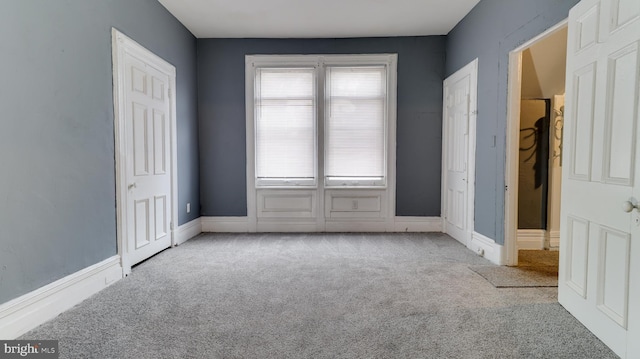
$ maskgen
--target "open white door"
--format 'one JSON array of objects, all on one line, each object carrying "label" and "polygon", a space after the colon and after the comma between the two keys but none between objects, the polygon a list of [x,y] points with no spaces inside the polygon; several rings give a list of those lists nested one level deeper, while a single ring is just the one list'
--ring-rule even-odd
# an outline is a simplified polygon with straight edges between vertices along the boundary
[{"label": "open white door", "polygon": [[636,204],[635,198],[640,198],[640,148],[637,144],[638,132],[638,106],[640,91],[640,58],[639,53],[640,27],[640,0],[583,0],[571,10],[569,20],[569,26],[565,128],[565,151],[562,189],[561,252],[559,283],[559,302],[617,354],[624,358],[640,358],[640,227],[640,213],[629,204],[623,209],[626,200]]},{"label": "open white door", "polygon": [[474,209],[475,150],[475,132],[477,97],[477,59],[472,62],[449,77],[444,81],[443,128],[443,144],[442,213],[444,225],[444,232],[448,234],[465,245],[469,245],[473,229]]},{"label": "open white door", "polygon": [[125,271],[135,264],[170,246],[172,242],[175,185],[174,168],[175,105],[170,94],[175,82],[175,68],[121,33],[114,30],[114,70],[116,101],[116,133],[118,148],[117,164],[118,180],[117,185],[119,194],[118,213],[119,235],[122,239],[120,250]]}]

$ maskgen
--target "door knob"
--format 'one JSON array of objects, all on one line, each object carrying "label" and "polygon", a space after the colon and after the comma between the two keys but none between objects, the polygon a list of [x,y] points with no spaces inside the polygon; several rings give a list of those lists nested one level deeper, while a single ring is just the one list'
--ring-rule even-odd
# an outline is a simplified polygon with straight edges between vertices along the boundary
[{"label": "door knob", "polygon": [[131,190],[131,189],[136,187],[136,183],[135,182],[133,183],[128,185],[128,189]]},{"label": "door knob", "polygon": [[629,200],[624,202],[622,206],[623,210],[628,213],[632,212],[634,208],[635,209],[638,209],[638,205],[636,200],[633,198],[632,198]]}]

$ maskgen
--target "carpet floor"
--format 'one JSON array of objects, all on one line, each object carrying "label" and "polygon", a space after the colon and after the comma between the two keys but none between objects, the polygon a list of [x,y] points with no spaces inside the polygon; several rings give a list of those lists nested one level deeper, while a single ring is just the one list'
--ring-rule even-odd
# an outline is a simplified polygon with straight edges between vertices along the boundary
[{"label": "carpet floor", "polygon": [[580,358],[616,358],[612,352],[557,303],[557,288],[496,288],[467,267],[489,264],[445,234],[203,234],[178,247],[169,249],[136,266],[130,275],[49,322],[24,335],[21,339],[59,339],[61,358]]}]

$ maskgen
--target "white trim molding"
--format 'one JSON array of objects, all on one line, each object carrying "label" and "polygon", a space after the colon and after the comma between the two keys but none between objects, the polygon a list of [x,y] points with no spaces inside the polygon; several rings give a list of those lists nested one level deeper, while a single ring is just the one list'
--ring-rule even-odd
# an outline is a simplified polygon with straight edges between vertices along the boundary
[{"label": "white trim molding", "polygon": [[560,245],[560,230],[551,230],[548,232],[549,240],[549,249],[554,250],[558,250]]},{"label": "white trim molding", "polygon": [[188,240],[202,233],[202,227],[201,218],[198,218],[179,226],[176,232],[176,245],[182,244]]},{"label": "white trim molding", "polygon": [[521,249],[526,250],[540,250],[545,249],[546,231],[542,229],[517,229],[517,247],[519,251]]},{"label": "white trim molding", "polygon": [[52,319],[110,285],[123,278],[123,270],[121,266],[119,256],[114,256],[102,261],[10,301],[0,305],[0,339],[13,339]]},{"label": "white trim molding", "polygon": [[394,227],[394,232],[443,232],[443,221],[441,217],[413,217],[395,216]]},{"label": "white trim molding", "polygon": [[513,50],[509,54],[507,95],[506,148],[505,170],[504,227],[505,265],[518,265],[518,260],[518,201],[520,126],[520,116],[522,93],[522,53],[537,42],[549,36],[567,25],[569,20],[565,19]]},{"label": "white trim molding", "polygon": [[212,216],[208,217],[201,217],[202,232],[234,233],[244,233],[256,231],[249,230],[249,221],[248,217],[215,217]]},{"label": "white trim molding", "polygon": [[[365,231],[390,232],[395,230],[394,223],[396,197],[396,136],[397,98],[397,54],[375,54],[259,55],[245,55],[246,140],[247,217],[242,220],[223,217],[213,220],[203,219],[203,230],[219,232],[302,232]],[[334,66],[385,66],[385,130],[384,181],[377,183],[354,183],[338,185],[326,176],[324,165],[326,155],[325,138],[329,132],[324,122],[328,104],[325,70]],[[304,68],[313,69],[315,80],[314,96],[315,102],[315,173],[313,181],[307,185],[275,182],[271,185],[256,178],[256,126],[255,99],[256,75],[260,69],[279,67]]]},{"label": "white trim molding", "polygon": [[319,226],[314,219],[310,220],[282,219],[266,219],[264,220],[259,220],[256,224],[255,230],[252,232],[261,233],[279,233],[283,232],[296,233],[307,233],[320,232]]},{"label": "white trim molding", "polygon": [[201,217],[202,232],[235,233],[266,232],[375,232],[382,233],[387,232],[391,233],[404,232],[442,232],[442,217],[409,217],[397,216],[393,218],[393,223],[390,227],[385,219],[369,220],[364,219],[356,220],[351,219],[341,220],[327,220],[319,226],[314,219],[297,220],[272,218],[260,220],[255,226],[251,226],[251,222],[248,217]]},{"label": "white trim molding", "polygon": [[474,231],[472,237],[469,249],[482,256],[493,263],[499,265],[505,265],[504,246],[497,244],[494,240],[479,233]]}]

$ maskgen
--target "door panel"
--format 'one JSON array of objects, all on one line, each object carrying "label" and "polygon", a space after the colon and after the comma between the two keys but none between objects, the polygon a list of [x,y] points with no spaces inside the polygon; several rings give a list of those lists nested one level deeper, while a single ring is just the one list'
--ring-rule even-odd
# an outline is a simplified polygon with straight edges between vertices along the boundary
[{"label": "door panel", "polygon": [[573,217],[567,218],[567,249],[569,253],[566,264],[567,270],[566,284],[580,296],[586,299],[587,280],[589,233],[589,222],[585,220]]},{"label": "door panel", "polygon": [[606,315],[626,330],[627,322],[628,290],[630,234],[602,226],[601,225],[598,240],[599,250],[597,282],[597,307]]},{"label": "door panel", "polygon": [[606,114],[606,125],[604,175],[605,182],[629,185],[633,184],[633,175],[635,164],[634,158],[635,138],[635,130],[636,122],[632,121],[637,103],[637,68],[638,60],[637,51],[638,45],[635,43],[609,56],[608,61],[608,68]]},{"label": "door panel", "polygon": [[131,64],[131,76],[132,92],[137,92],[142,94],[146,94],[146,86],[147,82],[146,78],[146,74],[143,69],[145,64],[141,61],[135,61],[135,59],[131,59],[132,62],[135,62],[135,64]]},{"label": "door panel", "polygon": [[[579,180],[589,180],[591,176],[591,164],[593,121],[593,113],[595,97],[596,63],[591,63],[575,72],[573,79],[573,100],[575,107],[573,122],[574,124],[574,136],[575,140],[571,143],[570,150],[570,156],[572,159],[571,171],[569,175],[572,179]],[[577,118],[581,118],[581,121],[576,121]]]},{"label": "door panel", "polygon": [[154,77],[152,79],[152,97],[157,100],[164,101],[165,99],[165,89],[167,84],[162,80],[158,78]]},{"label": "door panel", "polygon": [[640,183],[638,179],[638,98],[640,87],[638,45],[640,38],[640,17],[632,14],[640,13],[637,0],[583,0],[570,11],[567,71],[567,95],[565,130],[565,143],[570,147],[570,155],[564,157],[564,165],[570,169],[563,179],[562,202],[562,231],[559,285],[559,302],[615,352],[623,358],[640,358],[640,347],[635,343],[640,333],[640,291],[633,289],[639,286],[640,274],[637,270],[640,260],[640,215],[637,210],[626,214],[622,207],[623,202],[640,196]]},{"label": "door panel", "polygon": [[157,240],[167,235],[167,227],[168,229],[167,217],[168,209],[166,204],[167,202],[167,196],[155,196],[155,205],[154,209],[155,213],[155,239]]},{"label": "door panel", "polygon": [[134,208],[135,208],[134,215],[135,239],[135,248],[138,249],[145,246],[149,244],[149,232],[150,228],[149,223],[149,203],[148,199],[144,199],[135,201]]},{"label": "door panel", "polygon": [[145,105],[137,103],[132,103],[133,109],[132,119],[133,123],[132,145],[134,166],[134,174],[137,176],[147,175],[149,173],[148,162],[149,155],[148,148],[148,135],[147,108]]},{"label": "door panel", "polygon": [[640,2],[636,0],[614,0],[612,3],[612,32],[623,26],[636,20],[640,15]]},{"label": "door panel", "polygon": [[159,175],[166,174],[167,152],[167,138],[166,133],[167,125],[165,119],[165,115],[161,110],[154,109],[153,115],[154,149],[153,153],[154,161],[154,174]]}]

